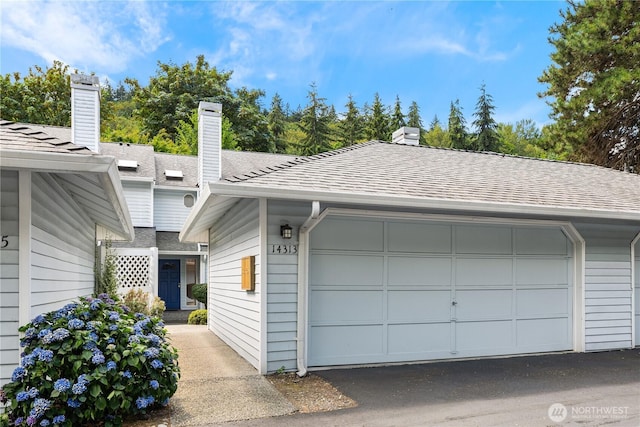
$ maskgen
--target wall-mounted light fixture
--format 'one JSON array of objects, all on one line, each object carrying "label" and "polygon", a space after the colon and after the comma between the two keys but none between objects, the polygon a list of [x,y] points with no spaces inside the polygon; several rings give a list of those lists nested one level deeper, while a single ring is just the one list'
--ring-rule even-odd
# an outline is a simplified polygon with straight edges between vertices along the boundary
[{"label": "wall-mounted light fixture", "polygon": [[292,227],[287,224],[280,226],[280,233],[282,238],[285,239],[291,239],[292,237]]}]

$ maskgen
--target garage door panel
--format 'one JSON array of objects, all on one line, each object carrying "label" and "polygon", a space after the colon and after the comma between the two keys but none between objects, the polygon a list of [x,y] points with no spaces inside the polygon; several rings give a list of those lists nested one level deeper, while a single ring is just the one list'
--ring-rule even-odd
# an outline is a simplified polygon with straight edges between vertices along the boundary
[{"label": "garage door panel", "polygon": [[455,299],[457,303],[455,307],[457,320],[478,320],[489,319],[512,318],[512,290],[508,290],[466,290],[456,291]]},{"label": "garage door panel", "polygon": [[351,291],[337,290],[332,290],[320,291],[316,290],[311,293],[309,312],[310,312],[310,320],[315,323],[333,323],[372,322],[378,322],[382,321],[383,308],[383,295],[382,291],[375,291],[355,290]]},{"label": "garage door panel", "polygon": [[438,253],[451,253],[452,247],[452,228],[450,225],[419,223],[413,222],[408,223],[396,222],[392,222],[388,224],[388,246],[390,252]]},{"label": "garage door panel", "polygon": [[512,320],[506,320],[504,321],[466,322],[456,322],[456,350],[461,351],[480,351],[486,349],[495,350],[498,354],[504,349],[514,348],[512,329]]},{"label": "garage door panel", "polygon": [[544,316],[563,315],[568,315],[570,308],[569,299],[570,297],[568,288],[560,289],[521,289],[516,291],[516,313],[518,317]]},{"label": "garage door panel", "polygon": [[523,255],[568,255],[570,243],[560,228],[545,229],[537,228],[519,228],[515,230],[516,234],[516,253]]},{"label": "garage door panel", "polygon": [[517,347],[522,350],[529,351],[550,351],[569,350],[571,339],[569,332],[569,320],[565,317],[560,318],[530,319],[517,321],[516,325]]},{"label": "garage door panel", "polygon": [[420,358],[428,357],[429,353],[450,354],[451,340],[451,326],[448,321],[445,323],[413,324],[389,325],[388,332],[388,352],[391,354],[405,354]]},{"label": "garage door panel", "polygon": [[502,285],[507,286],[512,284],[513,278],[512,276],[513,262],[511,258],[506,259],[496,258],[463,258],[457,260],[455,278],[457,286],[489,286]]},{"label": "garage door panel", "polygon": [[554,285],[559,284],[564,285],[568,285],[569,279],[569,265],[567,259],[562,258],[560,259],[516,259],[516,283],[519,285]]},{"label": "garage door panel", "polygon": [[463,254],[512,254],[512,241],[511,228],[507,227],[483,226],[474,225],[472,226],[460,225],[456,227],[456,253]]},{"label": "garage door panel", "polygon": [[346,357],[365,359],[375,356],[381,355],[383,351],[383,329],[382,325],[360,325],[358,326],[319,326],[311,328],[311,336],[309,352],[310,365],[315,365],[329,363],[341,363],[339,361]]},{"label": "garage door panel", "polygon": [[352,250],[375,251],[382,251],[384,247],[384,223],[381,221],[376,221],[348,219],[337,219],[329,218],[321,222],[311,233],[311,250]]},{"label": "garage door panel", "polygon": [[[354,218],[324,220],[312,232],[309,268],[309,337],[308,366],[402,362],[444,358],[475,357],[573,349],[573,275],[574,261],[571,256],[571,244],[559,227],[513,226],[472,223],[448,223],[441,221],[363,218],[361,229]],[[370,225],[374,236],[366,243],[352,241]],[[606,328],[619,327],[611,317],[617,313],[607,313]],[[605,291],[615,298],[616,286],[609,284]],[[585,315],[590,322],[600,314],[591,312]],[[631,318],[630,307],[618,314]]]},{"label": "garage door panel", "polygon": [[435,258],[413,257],[389,257],[388,262],[388,283],[390,287],[395,286],[404,286],[408,285],[413,286],[445,286],[449,287],[451,284],[451,258]]},{"label": "garage door panel", "polygon": [[325,285],[334,286],[382,286],[383,282],[384,262],[384,257],[349,255],[313,255],[310,263],[309,270],[310,284],[313,286],[321,286]]},{"label": "garage door panel", "polygon": [[414,322],[431,321],[444,321],[449,322],[451,315],[451,293],[449,290],[437,291],[395,291],[388,291],[387,298],[387,314],[389,322],[408,321]]}]

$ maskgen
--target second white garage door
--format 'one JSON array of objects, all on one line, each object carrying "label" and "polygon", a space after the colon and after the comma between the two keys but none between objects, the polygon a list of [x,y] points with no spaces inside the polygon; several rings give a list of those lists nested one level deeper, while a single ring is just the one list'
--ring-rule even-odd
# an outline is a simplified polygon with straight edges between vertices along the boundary
[{"label": "second white garage door", "polygon": [[539,227],[375,219],[336,216],[326,218],[311,232],[309,266],[309,331],[308,366],[381,363],[567,350],[572,349],[572,316],[573,270],[572,245],[559,227]]}]

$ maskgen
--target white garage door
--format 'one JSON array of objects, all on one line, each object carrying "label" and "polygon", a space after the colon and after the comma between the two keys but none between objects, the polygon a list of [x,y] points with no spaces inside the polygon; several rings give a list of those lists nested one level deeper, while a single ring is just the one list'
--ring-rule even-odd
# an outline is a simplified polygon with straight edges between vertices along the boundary
[{"label": "white garage door", "polygon": [[336,217],[326,217],[311,233],[309,269],[309,335],[308,366],[315,366],[412,361],[445,358],[511,354],[572,349],[572,251],[570,242],[559,228],[523,227]]}]

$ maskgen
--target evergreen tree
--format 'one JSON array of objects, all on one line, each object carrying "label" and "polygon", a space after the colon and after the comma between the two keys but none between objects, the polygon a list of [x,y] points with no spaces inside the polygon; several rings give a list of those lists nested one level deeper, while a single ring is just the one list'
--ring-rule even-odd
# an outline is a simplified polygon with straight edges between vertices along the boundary
[{"label": "evergreen tree", "polygon": [[474,149],[478,151],[498,151],[499,140],[496,132],[497,124],[493,118],[494,106],[492,96],[486,92],[485,84],[483,83],[480,88],[481,93],[476,105],[476,110],[474,113],[475,120],[473,121],[473,125],[476,129],[476,133],[474,143]]},{"label": "evergreen tree", "polygon": [[348,101],[345,106],[347,110],[342,120],[339,125],[340,139],[342,146],[350,146],[363,140],[364,128],[363,118],[351,94],[348,97]]},{"label": "evergreen tree", "polygon": [[312,83],[311,88],[307,96],[309,102],[303,111],[301,119],[298,125],[300,129],[305,135],[298,145],[300,155],[313,155],[322,152],[327,151],[331,149],[331,131],[330,127],[331,117],[329,113],[329,109],[325,103],[326,99],[318,96],[316,84]]},{"label": "evergreen tree", "polygon": [[429,126],[429,130],[432,130],[437,127],[441,127],[440,121],[437,115],[434,115],[434,117]]},{"label": "evergreen tree", "polygon": [[420,115],[418,104],[414,100],[410,105],[407,117],[407,125],[411,127],[422,129],[423,125]]},{"label": "evergreen tree", "polygon": [[465,128],[466,124],[458,98],[456,101],[450,103],[450,111],[448,123],[448,127],[449,137],[451,142],[450,147],[458,149],[463,149],[467,150],[471,148],[468,143],[468,136]]},{"label": "evergreen tree", "polygon": [[404,114],[402,112],[400,100],[397,94],[394,107],[394,111],[391,120],[391,132],[395,131],[406,125],[405,118]]},{"label": "evergreen tree", "polygon": [[420,116],[419,107],[417,103],[413,101],[410,106],[408,111],[407,120],[407,126],[416,128],[420,129],[420,143],[428,145],[426,139],[426,133],[423,128],[422,120]]},{"label": "evergreen tree", "polygon": [[382,102],[378,93],[376,92],[374,96],[374,100],[370,110],[368,117],[366,129],[366,135],[369,140],[375,140],[390,141],[391,137],[390,125],[390,118],[386,111],[386,109]]},{"label": "evergreen tree", "polygon": [[275,151],[279,153],[286,153],[286,144],[284,140],[286,117],[282,107],[282,98],[276,93],[272,99],[270,112],[267,117],[269,126],[269,129],[274,140]]},{"label": "evergreen tree", "polygon": [[560,14],[564,21],[551,27],[549,41],[556,50],[550,55],[553,62],[538,80],[548,85],[548,89],[539,95],[552,98],[548,103],[552,108],[551,116],[557,122],[549,128],[551,139],[571,148],[577,154],[576,159],[618,169],[627,169],[640,173],[640,39],[640,4],[635,1],[611,0],[589,0],[581,1],[569,0],[569,7]]}]

